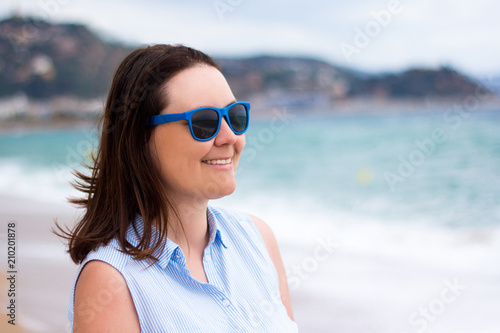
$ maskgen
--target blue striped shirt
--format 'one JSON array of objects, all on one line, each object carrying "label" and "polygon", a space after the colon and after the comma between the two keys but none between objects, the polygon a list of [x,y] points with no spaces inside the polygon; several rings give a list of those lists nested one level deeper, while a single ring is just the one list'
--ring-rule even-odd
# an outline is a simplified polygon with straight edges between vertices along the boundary
[{"label": "blue striped shirt", "polygon": [[[92,260],[101,260],[113,266],[123,275],[133,299],[140,323],[141,332],[292,332],[298,332],[297,326],[288,316],[280,297],[278,275],[260,233],[247,214],[208,206],[209,243],[204,251],[203,264],[209,283],[202,283],[190,276],[182,250],[177,244],[167,238],[165,246],[154,255],[160,260],[154,263],[150,260],[136,261],[130,256],[119,251],[120,247],[116,239],[90,253],[80,266],[70,299],[68,310],[68,315],[72,326],[74,314],[74,290],[78,276],[86,263]],[[143,221],[139,215],[127,231],[127,241],[136,246],[143,232]]]}]

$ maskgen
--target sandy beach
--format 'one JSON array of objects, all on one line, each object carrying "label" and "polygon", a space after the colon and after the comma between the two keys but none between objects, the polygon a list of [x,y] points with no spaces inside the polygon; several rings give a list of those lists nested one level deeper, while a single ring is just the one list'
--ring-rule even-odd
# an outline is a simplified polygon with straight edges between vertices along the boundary
[{"label": "sandy beach", "polygon": [[[8,324],[4,318],[0,323],[0,332],[65,332],[69,331],[67,327],[66,312],[68,297],[76,268],[64,251],[64,247],[60,239],[51,232],[55,219],[64,224],[69,224],[73,221],[76,211],[69,206],[44,203],[18,198],[9,197],[2,195],[0,199],[0,213],[2,249],[2,275],[5,275],[6,259],[5,246],[7,223],[15,222],[16,226],[16,300],[16,311],[15,326]],[[7,293],[5,279],[2,278],[1,293],[4,306]]]}]

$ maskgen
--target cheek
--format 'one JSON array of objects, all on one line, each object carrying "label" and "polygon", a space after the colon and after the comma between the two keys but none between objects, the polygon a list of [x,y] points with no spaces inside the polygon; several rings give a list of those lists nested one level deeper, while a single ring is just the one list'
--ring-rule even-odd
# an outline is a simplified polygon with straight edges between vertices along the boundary
[{"label": "cheek", "polygon": [[241,134],[243,135],[240,135],[235,143],[235,150],[236,162],[237,164],[244,148],[246,143],[246,139],[245,134]]},{"label": "cheek", "polygon": [[171,173],[175,170],[180,168],[179,164],[182,161],[179,159],[177,143],[173,140],[167,131],[162,130],[158,129],[159,130],[155,131],[151,138],[149,146],[152,158],[155,164],[156,169],[161,175],[164,181],[167,180],[167,175]]},{"label": "cheek", "polygon": [[189,137],[183,137],[183,132],[172,127],[170,131],[164,131],[151,139],[150,149],[159,171],[162,173],[164,178],[173,178],[182,177],[182,174],[195,172],[200,166],[201,159],[210,151],[210,144],[202,142],[195,141],[188,132]]},{"label": "cheek", "polygon": [[236,144],[236,148],[238,151],[239,149],[240,155],[243,150],[246,144],[246,138],[245,134],[243,134],[237,139],[239,139]]}]

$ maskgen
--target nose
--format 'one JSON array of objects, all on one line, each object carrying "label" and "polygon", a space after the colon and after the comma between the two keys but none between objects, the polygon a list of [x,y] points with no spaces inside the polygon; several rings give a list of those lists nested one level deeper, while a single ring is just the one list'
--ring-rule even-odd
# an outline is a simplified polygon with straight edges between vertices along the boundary
[{"label": "nose", "polygon": [[215,138],[215,145],[233,144],[235,143],[237,139],[237,135],[232,131],[228,123],[228,121],[226,117],[224,117],[221,122],[220,128],[218,133]]}]

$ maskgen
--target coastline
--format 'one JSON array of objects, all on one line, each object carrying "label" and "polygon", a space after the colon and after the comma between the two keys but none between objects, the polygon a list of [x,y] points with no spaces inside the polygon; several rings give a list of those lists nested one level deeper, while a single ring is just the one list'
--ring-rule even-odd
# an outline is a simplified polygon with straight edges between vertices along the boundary
[{"label": "coastline", "polygon": [[[284,110],[294,116],[314,116],[344,114],[374,115],[393,114],[405,114],[438,113],[462,106],[467,112],[474,111],[500,111],[500,96],[493,95],[474,97],[474,100],[457,98],[409,99],[363,98],[350,98],[340,99],[332,104],[299,105],[285,104],[268,105],[268,103],[263,103],[257,98],[252,105],[251,118],[256,119],[266,119],[276,117],[274,110]],[[83,117],[73,111],[66,114],[60,112],[53,116],[41,116],[32,111],[28,112],[29,117],[22,116],[0,119],[0,134],[5,134],[32,131],[47,131],[61,129],[70,129],[77,128],[92,129],[99,128],[102,113],[94,110],[91,114],[86,113]],[[39,109],[34,102],[33,109]]]}]

